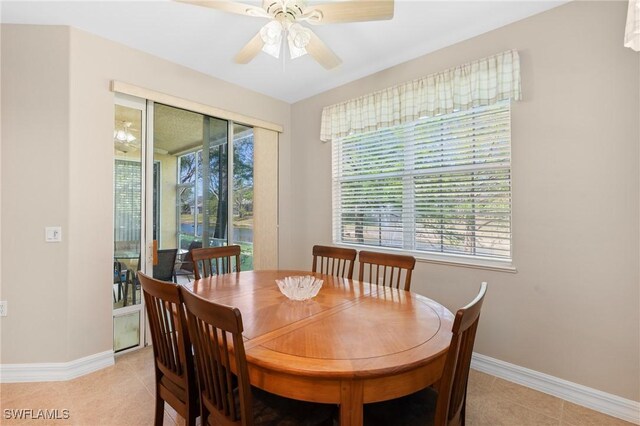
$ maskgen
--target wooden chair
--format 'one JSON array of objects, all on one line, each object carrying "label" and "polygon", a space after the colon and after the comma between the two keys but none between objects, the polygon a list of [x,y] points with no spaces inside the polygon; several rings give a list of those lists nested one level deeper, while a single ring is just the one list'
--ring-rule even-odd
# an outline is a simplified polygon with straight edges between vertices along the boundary
[{"label": "wooden chair", "polygon": [[339,248],[326,246],[314,245],[312,251],[313,259],[312,268],[312,272],[318,272],[323,274],[336,276],[351,279],[353,278],[354,263],[357,255],[357,251],[353,249]]},{"label": "wooden chair", "polygon": [[402,275],[404,275],[404,284],[403,288],[406,292],[410,290],[412,272],[414,268],[416,260],[411,256],[390,254],[365,251],[360,251],[359,256],[359,280],[369,282],[375,284],[399,288],[402,281]]},{"label": "wooden chair", "polygon": [[331,424],[334,407],[328,404],[317,404],[283,398],[251,387],[242,334],[243,330],[242,316],[237,308],[214,303],[199,297],[181,286],[181,296],[186,309],[188,327],[194,350],[196,370],[200,387],[200,396],[202,425],[252,425],[256,424],[275,425],[310,425]]},{"label": "wooden chair", "polygon": [[205,277],[233,272],[233,265],[232,258],[235,258],[235,272],[240,272],[240,255],[241,249],[239,245],[233,245],[229,246],[200,248],[191,250],[192,255],[194,274],[196,280]]},{"label": "wooden chair", "polygon": [[156,385],[155,419],[154,424],[158,426],[163,424],[165,400],[184,418],[187,425],[195,425],[195,421],[199,414],[198,391],[190,341],[187,328],[185,311],[182,307],[179,286],[175,284],[158,280],[138,272],[138,278],[141,283],[145,300],[153,346]]},{"label": "wooden chair", "polygon": [[479,293],[471,303],[457,311],[452,329],[452,336],[446,359],[442,376],[435,389],[429,388],[400,399],[365,405],[364,418],[364,425],[371,426],[392,424],[397,425],[429,425],[442,426],[465,425],[466,392],[471,358],[481,309],[488,285],[482,282]]}]

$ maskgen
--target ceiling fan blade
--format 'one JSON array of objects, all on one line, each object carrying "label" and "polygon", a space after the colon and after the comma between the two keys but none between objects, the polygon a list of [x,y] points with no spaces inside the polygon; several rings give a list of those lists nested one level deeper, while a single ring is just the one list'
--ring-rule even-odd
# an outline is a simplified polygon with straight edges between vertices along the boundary
[{"label": "ceiling fan blade", "polygon": [[265,10],[259,7],[234,1],[226,0],[175,0],[177,2],[200,6],[237,14],[252,16],[269,17]]},{"label": "ceiling fan blade", "polygon": [[262,49],[264,45],[264,41],[263,41],[260,33],[258,32],[237,54],[234,59],[236,63],[242,64],[246,64],[252,60]]},{"label": "ceiling fan blade", "polygon": [[[308,22],[312,24],[321,24],[336,23],[387,20],[393,18],[394,12],[394,0],[351,0],[349,1],[335,2],[317,5],[311,5],[304,10],[304,14],[309,16]],[[320,11],[320,15],[313,12]]]},{"label": "ceiling fan blade", "polygon": [[311,56],[327,70],[333,69],[342,63],[341,59],[313,32],[309,30],[310,36],[310,41],[305,47],[308,54]]}]

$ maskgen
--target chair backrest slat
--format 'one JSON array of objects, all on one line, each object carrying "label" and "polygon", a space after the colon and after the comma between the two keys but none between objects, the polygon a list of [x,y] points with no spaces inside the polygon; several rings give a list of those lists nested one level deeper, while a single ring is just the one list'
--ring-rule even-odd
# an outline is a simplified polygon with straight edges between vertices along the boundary
[{"label": "chair backrest slat", "polygon": [[[193,263],[193,267],[195,279],[232,272],[240,272],[240,261],[241,247],[238,245],[233,245],[229,246],[200,248],[194,248],[191,252]],[[234,269],[232,259],[235,259],[235,271]]]},{"label": "chair backrest slat", "polygon": [[[233,307],[217,304],[201,298],[183,287],[181,290],[182,298],[186,308],[189,331],[193,345],[201,392],[202,424],[232,424],[253,425],[252,399],[246,357],[242,335],[243,327],[240,311]],[[237,378],[237,393],[234,378]],[[232,376],[232,366],[236,374]]]},{"label": "chair backrest slat", "polygon": [[312,264],[312,272],[317,272],[328,275],[351,279],[353,278],[354,265],[357,254],[357,250],[343,248],[315,245],[312,250],[313,259]]},{"label": "chair backrest slat", "polygon": [[363,251],[359,252],[359,280],[369,282],[374,284],[399,288],[409,291],[410,289],[412,272],[415,266],[415,258],[411,256]]},{"label": "chair backrest slat", "polygon": [[477,296],[471,303],[457,311],[452,329],[452,337],[448,352],[442,377],[438,387],[438,398],[436,408],[434,425],[443,425],[464,424],[464,409],[466,401],[466,393],[469,370],[480,313],[487,288],[487,284],[483,282]]}]

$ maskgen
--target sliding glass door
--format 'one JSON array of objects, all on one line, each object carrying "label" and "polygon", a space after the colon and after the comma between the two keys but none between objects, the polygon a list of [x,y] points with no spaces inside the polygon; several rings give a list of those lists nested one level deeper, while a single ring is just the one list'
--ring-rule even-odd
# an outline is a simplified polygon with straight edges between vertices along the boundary
[{"label": "sliding glass door", "polygon": [[144,211],[143,207],[145,180],[144,148],[145,132],[145,102],[139,99],[123,96],[117,96],[115,105],[113,142],[114,146],[113,189],[113,238],[114,242],[113,257],[113,274],[112,279],[114,352],[120,352],[144,345],[143,337],[144,319],[140,289],[136,279],[136,272],[141,269],[141,259],[144,259]]},{"label": "sliding glass door", "polygon": [[241,245],[241,270],[252,270],[254,265],[254,128],[225,120],[145,100],[118,95],[116,99],[114,129],[114,247],[113,262],[114,352],[124,351],[144,345],[144,311],[141,288],[136,273],[142,271],[160,280],[184,283],[193,279],[193,266],[189,258],[190,249],[201,247],[212,247],[236,244]]}]

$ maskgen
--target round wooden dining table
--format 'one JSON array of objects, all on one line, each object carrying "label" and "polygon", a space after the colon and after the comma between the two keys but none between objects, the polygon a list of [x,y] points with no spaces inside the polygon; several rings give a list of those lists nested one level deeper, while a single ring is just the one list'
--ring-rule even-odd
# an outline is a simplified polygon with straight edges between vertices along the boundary
[{"label": "round wooden dining table", "polygon": [[[454,315],[442,305],[426,297],[407,291],[305,271],[278,270],[274,271],[251,271],[211,276],[184,285],[199,296],[214,302],[236,307],[241,311],[244,328],[243,334],[251,385],[275,394],[304,401],[340,404],[340,425],[362,425],[363,404],[391,399],[412,393],[438,381],[441,376],[450,340]],[[280,292],[275,280],[286,277],[312,275],[324,281],[316,298],[305,301],[291,301]]]}]

